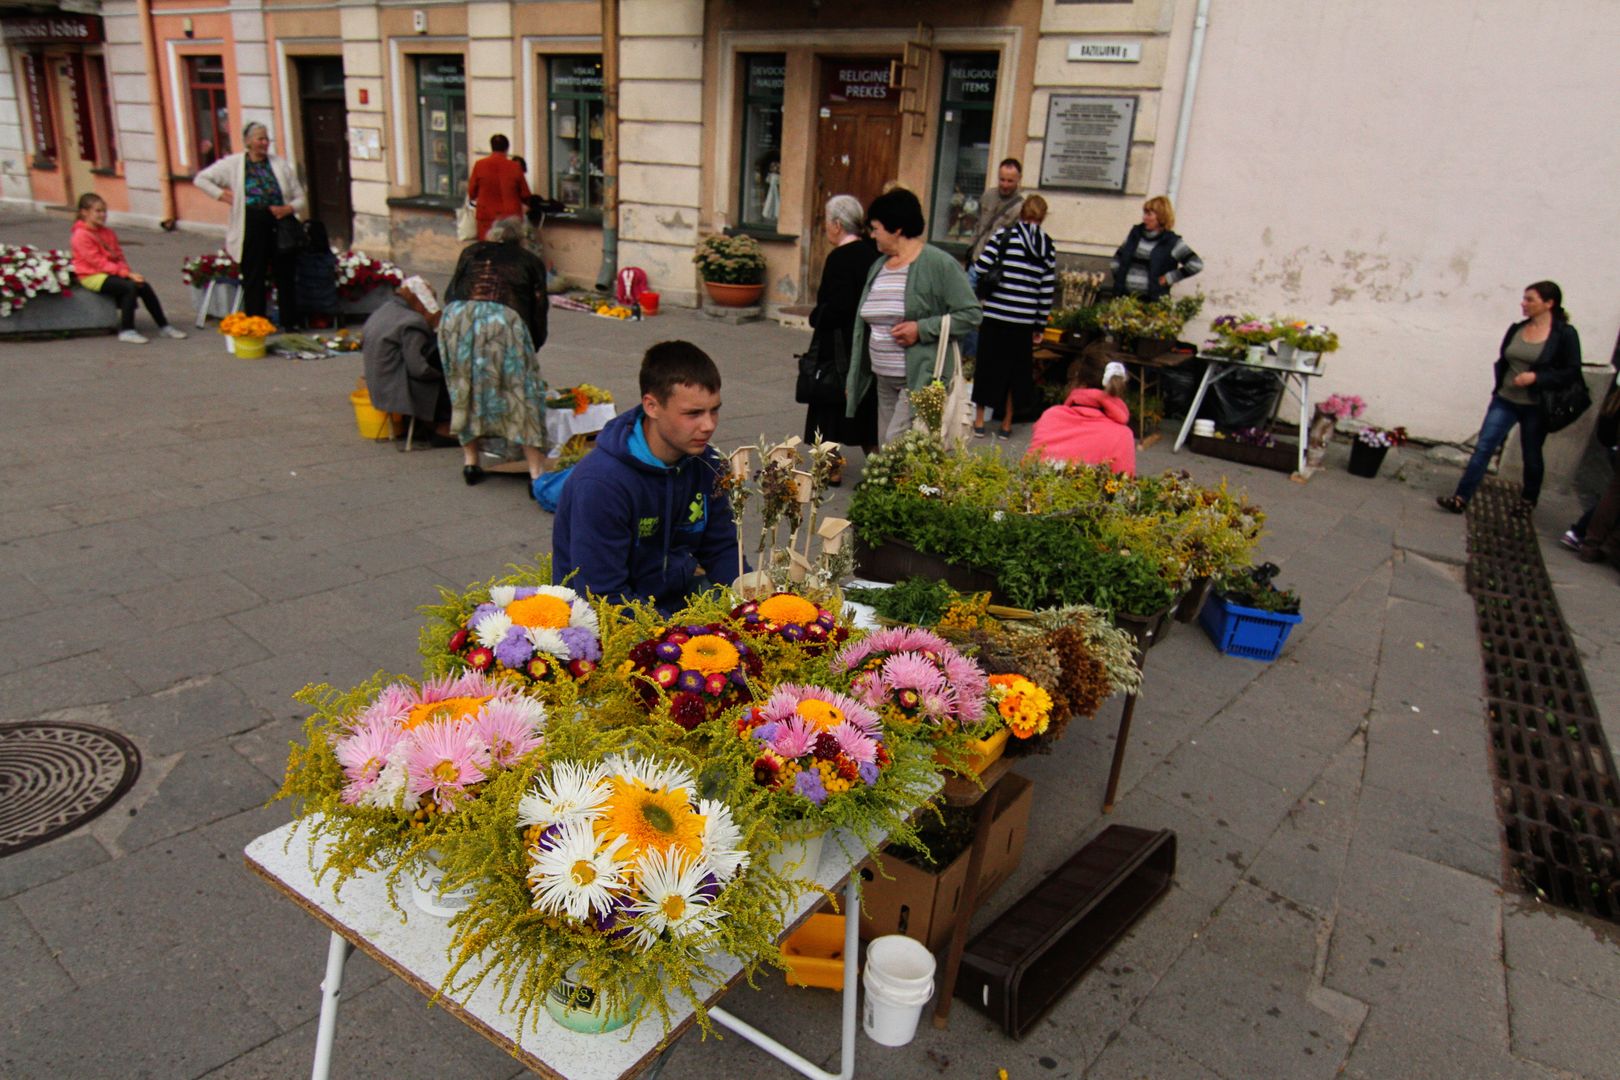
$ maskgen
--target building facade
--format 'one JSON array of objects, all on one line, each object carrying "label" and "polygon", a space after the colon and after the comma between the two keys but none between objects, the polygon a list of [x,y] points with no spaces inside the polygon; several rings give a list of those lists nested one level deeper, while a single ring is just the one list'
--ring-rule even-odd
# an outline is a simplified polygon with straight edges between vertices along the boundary
[{"label": "building facade", "polygon": [[[103,194],[117,219],[219,232],[226,208],[201,196],[190,177],[216,156],[238,150],[243,124],[261,119],[310,186],[313,212],[336,238],[416,269],[447,270],[459,251],[453,222],[469,170],[499,132],[526,161],[530,187],[567,205],[544,224],[546,255],[571,282],[592,284],[607,266],[641,266],[669,304],[697,303],[692,246],[707,231],[754,234],[768,254],[767,304],[778,309],[811,302],[825,250],[820,207],[835,192],[869,199],[893,181],[919,192],[933,242],[960,251],[1003,157],[1023,161],[1025,190],[1040,190],[1052,206],[1046,226],[1066,259],[1103,260],[1120,243],[1148,194],[1173,194],[1179,229],[1205,262],[1206,314],[1235,309],[1298,315],[1332,325],[1346,342],[1321,382],[1371,399],[1379,421],[1442,438],[1466,437],[1488,392],[1488,361],[1526,281],[1561,281],[1593,355],[1606,357],[1620,319],[1609,236],[1620,214],[1605,178],[1615,175],[1620,100],[1602,43],[1620,36],[1620,5],[1594,0],[1528,8],[1511,0],[1374,1],[1345,7],[1274,0],[992,0],[976,5],[846,0],[105,0],[93,11],[0,0],[0,199],[42,207],[69,206],[86,189]],[[1436,377],[1412,382],[1414,364]]]}]

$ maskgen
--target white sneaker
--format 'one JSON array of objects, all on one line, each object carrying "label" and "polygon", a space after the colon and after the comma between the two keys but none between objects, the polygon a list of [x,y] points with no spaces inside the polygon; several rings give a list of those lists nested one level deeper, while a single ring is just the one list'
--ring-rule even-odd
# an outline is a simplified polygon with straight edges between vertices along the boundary
[{"label": "white sneaker", "polygon": [[186,339],[188,335],[184,332],[171,325],[165,325],[158,330],[162,337],[178,340],[182,340]]},{"label": "white sneaker", "polygon": [[149,338],[132,329],[121,331],[118,335],[118,340],[122,342],[134,344],[148,344]]}]

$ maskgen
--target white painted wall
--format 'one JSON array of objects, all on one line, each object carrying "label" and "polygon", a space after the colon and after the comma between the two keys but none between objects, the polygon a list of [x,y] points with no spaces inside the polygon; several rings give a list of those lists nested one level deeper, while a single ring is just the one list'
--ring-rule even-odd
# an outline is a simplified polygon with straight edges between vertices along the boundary
[{"label": "white painted wall", "polygon": [[1209,294],[1208,316],[1234,307],[1310,317],[1336,328],[1345,344],[1331,359],[1323,390],[1361,393],[1371,405],[1367,420],[1454,441],[1476,431],[1490,390],[1490,365],[1525,284],[1547,277],[1561,284],[1589,362],[1607,362],[1620,324],[1620,89],[1620,3],[1608,0],[1363,0],[1352,3],[1303,3],[1298,0],[1214,0],[1176,225],[1207,264],[1195,284]]}]

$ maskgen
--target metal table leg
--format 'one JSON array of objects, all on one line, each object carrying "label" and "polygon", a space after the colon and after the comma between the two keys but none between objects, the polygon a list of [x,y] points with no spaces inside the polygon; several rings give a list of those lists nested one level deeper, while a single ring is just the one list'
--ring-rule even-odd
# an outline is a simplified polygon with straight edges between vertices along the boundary
[{"label": "metal table leg", "polygon": [[355,947],[335,931],[330,938],[325,977],[322,983],[322,1002],[318,1027],[316,1048],[311,1075],[312,1080],[328,1080],[334,1038],[345,964]]},{"label": "metal table leg", "polygon": [[854,1074],[857,1007],[858,1003],[860,868],[853,866],[844,891],[845,936],[840,1071],[835,1073],[824,1070],[770,1036],[719,1007],[712,1007],[707,1011],[710,1018],[757,1046],[811,1080],[851,1080]]}]

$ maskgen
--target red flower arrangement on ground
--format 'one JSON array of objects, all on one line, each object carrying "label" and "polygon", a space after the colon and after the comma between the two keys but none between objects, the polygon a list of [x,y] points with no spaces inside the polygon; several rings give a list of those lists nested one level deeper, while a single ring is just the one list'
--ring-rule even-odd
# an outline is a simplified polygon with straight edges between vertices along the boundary
[{"label": "red flower arrangement on ground", "polygon": [[636,644],[629,652],[629,681],[635,687],[644,706],[651,711],[665,695],[670,701],[670,719],[688,732],[732,707],[753,700],[747,679],[760,676],[764,666],[757,653],[747,645],[736,631],[717,623],[671,627],[658,636]]},{"label": "red flower arrangement on ground", "polygon": [[741,623],[744,634],[770,636],[782,641],[800,646],[812,654],[824,651],[827,646],[841,644],[850,636],[847,628],[840,626],[832,613],[808,600],[791,592],[780,592],[759,601],[750,601],[735,608],[730,614]]}]

